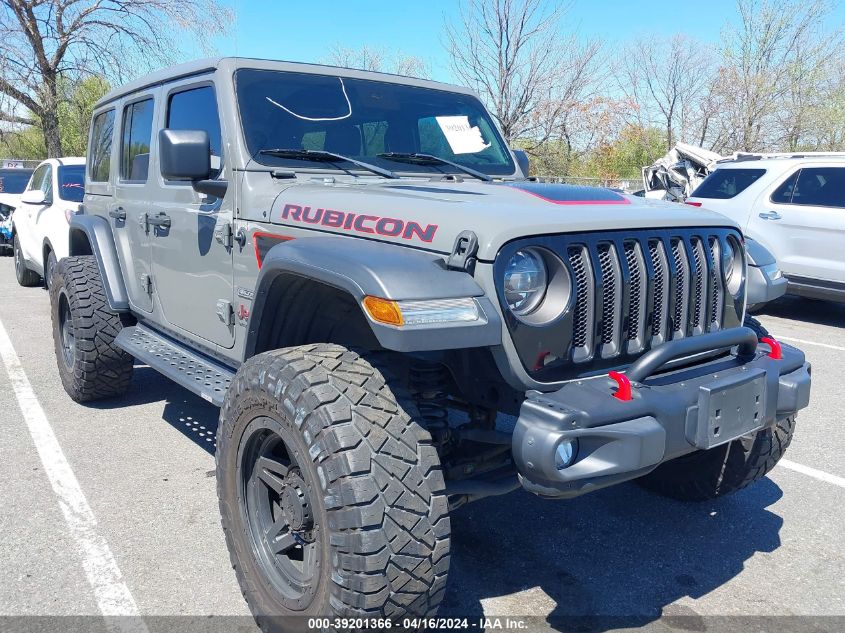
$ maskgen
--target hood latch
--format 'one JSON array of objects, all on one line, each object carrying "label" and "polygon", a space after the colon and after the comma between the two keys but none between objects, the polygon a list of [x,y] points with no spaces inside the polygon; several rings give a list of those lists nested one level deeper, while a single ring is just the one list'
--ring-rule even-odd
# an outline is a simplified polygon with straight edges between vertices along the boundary
[{"label": "hood latch", "polygon": [[464,230],[457,236],[450,255],[447,261],[447,268],[453,270],[458,270],[465,271],[471,274],[473,273],[476,260],[476,255],[478,248],[478,240],[476,234],[470,230]]}]

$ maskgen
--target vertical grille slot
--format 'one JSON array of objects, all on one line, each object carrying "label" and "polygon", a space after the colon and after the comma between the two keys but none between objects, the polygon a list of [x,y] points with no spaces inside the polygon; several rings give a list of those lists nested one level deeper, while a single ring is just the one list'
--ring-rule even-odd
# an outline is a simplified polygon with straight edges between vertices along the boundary
[{"label": "vertical grille slot", "polygon": [[576,297],[573,318],[573,362],[579,362],[589,360],[592,356],[593,345],[594,299],[594,288],[592,272],[586,248],[582,246],[569,247],[568,255],[573,277],[574,292]]},{"label": "vertical grille slot", "polygon": [[721,263],[721,246],[717,237],[709,237],[710,271],[710,304],[708,330],[713,331],[719,330],[722,325],[722,320],[724,296],[724,290],[722,286]]},{"label": "vertical grille slot", "polygon": [[603,357],[609,357],[618,354],[620,346],[621,316],[621,300],[623,292],[620,264],[615,246],[611,243],[599,245],[598,250],[599,265],[602,281],[601,343],[602,347],[601,353]]},{"label": "vertical grille slot", "polygon": [[681,239],[672,239],[672,253],[676,271],[675,302],[673,316],[673,338],[683,338],[686,334],[689,309],[689,281],[690,277],[688,259],[685,246]]},{"label": "vertical grille slot", "polygon": [[647,271],[640,244],[633,241],[626,241],[624,246],[625,250],[625,256],[630,278],[629,285],[629,316],[627,338],[628,344],[627,353],[634,353],[642,350],[644,346],[647,303]]},{"label": "vertical grille slot", "polygon": [[612,343],[613,325],[613,316],[616,290],[615,286],[609,245],[603,245],[599,247],[599,258],[602,280],[602,334],[601,341],[603,345]]},{"label": "vertical grille slot", "polygon": [[654,275],[653,280],[654,306],[651,324],[651,330],[653,339],[652,346],[665,342],[667,334],[669,287],[669,268],[662,242],[657,240],[651,240],[649,244],[649,252]]},{"label": "vertical grille slot", "polygon": [[692,276],[694,297],[693,298],[693,334],[699,334],[703,332],[705,328],[706,296],[706,278],[707,272],[705,264],[706,257],[701,239],[696,237],[691,239],[693,257],[694,269]]}]

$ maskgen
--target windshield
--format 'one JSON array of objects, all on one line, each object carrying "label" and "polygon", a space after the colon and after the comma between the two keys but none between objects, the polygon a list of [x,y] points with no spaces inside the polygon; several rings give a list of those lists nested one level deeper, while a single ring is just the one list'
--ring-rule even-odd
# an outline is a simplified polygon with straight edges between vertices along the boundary
[{"label": "windshield", "polygon": [[59,197],[64,200],[74,202],[83,202],[84,191],[85,165],[70,165],[68,166],[60,166],[58,169],[58,175]]},{"label": "windshield", "polygon": [[254,159],[263,164],[307,169],[340,167],[344,169],[358,169],[353,165],[342,161],[321,163],[269,154],[265,150],[286,149],[327,151],[357,159],[395,172],[436,173],[462,173],[456,167],[431,161],[409,163],[378,155],[390,153],[430,154],[490,175],[512,175],[515,170],[508,151],[489,116],[477,98],[464,94],[397,84],[332,76],[249,69],[240,69],[234,74],[243,130],[248,148]]},{"label": "windshield", "polygon": [[0,193],[19,194],[24,191],[33,172],[31,169],[0,169]]}]

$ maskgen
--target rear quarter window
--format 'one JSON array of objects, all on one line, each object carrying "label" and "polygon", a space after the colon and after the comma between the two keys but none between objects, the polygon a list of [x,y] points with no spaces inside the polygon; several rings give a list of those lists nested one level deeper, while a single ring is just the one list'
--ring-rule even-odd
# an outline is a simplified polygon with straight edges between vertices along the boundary
[{"label": "rear quarter window", "polygon": [[731,199],[743,191],[765,174],[766,169],[740,168],[724,168],[713,171],[692,193],[690,197],[718,199]]}]

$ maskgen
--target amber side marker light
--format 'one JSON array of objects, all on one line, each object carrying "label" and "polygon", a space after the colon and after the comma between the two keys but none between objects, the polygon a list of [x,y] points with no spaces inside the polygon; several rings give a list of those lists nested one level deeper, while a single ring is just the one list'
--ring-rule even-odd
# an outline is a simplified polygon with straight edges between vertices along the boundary
[{"label": "amber side marker light", "polygon": [[372,296],[366,296],[363,300],[364,307],[371,318],[375,321],[395,326],[400,326],[404,324],[402,313],[396,301],[389,300]]}]

